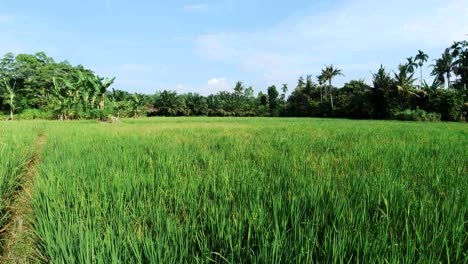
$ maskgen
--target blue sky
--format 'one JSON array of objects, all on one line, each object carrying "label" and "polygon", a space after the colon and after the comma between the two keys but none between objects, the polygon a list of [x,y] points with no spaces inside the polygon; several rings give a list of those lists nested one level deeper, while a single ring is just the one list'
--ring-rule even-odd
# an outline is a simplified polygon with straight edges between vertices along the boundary
[{"label": "blue sky", "polygon": [[[41,50],[58,60],[67,60],[73,64],[81,64],[103,76],[118,76],[114,88],[135,92],[153,93],[164,89],[205,94],[231,89],[237,80],[242,80],[247,85],[253,85],[256,91],[265,90],[268,85],[288,83],[293,88],[299,76],[309,74],[316,76],[325,65],[333,64],[343,70],[345,77],[338,77],[335,84],[340,85],[349,80],[362,78],[370,83],[371,75],[382,64],[391,70],[421,49],[430,55],[431,60],[437,57],[449,45],[456,40],[468,39],[468,0],[396,0],[392,1],[362,0],[313,1],[299,0],[280,1],[254,0],[244,0],[190,1],[186,0],[164,1],[83,0],[49,1],[0,0],[0,53],[33,53]],[[425,69],[425,76],[429,75],[429,69]]]}]

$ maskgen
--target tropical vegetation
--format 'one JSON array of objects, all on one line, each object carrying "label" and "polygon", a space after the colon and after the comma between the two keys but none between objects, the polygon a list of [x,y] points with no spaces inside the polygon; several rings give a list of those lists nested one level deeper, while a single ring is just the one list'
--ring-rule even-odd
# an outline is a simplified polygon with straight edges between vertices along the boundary
[{"label": "tropical vegetation", "polygon": [[34,54],[6,54],[0,61],[0,110],[5,115],[4,119],[27,119],[42,118],[66,120],[73,119],[99,119],[103,120],[114,117],[165,116],[272,116],[305,117],[338,117],[362,119],[393,119],[399,112],[420,110],[439,115],[446,121],[457,121],[468,120],[468,41],[458,41],[448,48],[430,65],[433,82],[428,83],[423,78],[424,65],[429,59],[427,54],[420,50],[397,67],[397,71],[393,73],[381,66],[373,75],[372,85],[367,84],[362,80],[351,80],[342,87],[335,87],[332,82],[334,78],[343,74],[343,70],[330,65],[324,68],[315,83],[310,75],[298,79],[297,86],[287,96],[288,86],[283,84],[280,93],[275,85],[268,87],[266,93],[260,92],[255,96],[253,86],[246,87],[241,81],[237,82],[232,92],[222,90],[216,94],[205,96],[195,93],[179,94],[174,91],[164,90],[151,95],[132,93],[111,88],[115,78],[103,78],[80,65],[74,66],[67,62],[57,62],[42,52]]}]

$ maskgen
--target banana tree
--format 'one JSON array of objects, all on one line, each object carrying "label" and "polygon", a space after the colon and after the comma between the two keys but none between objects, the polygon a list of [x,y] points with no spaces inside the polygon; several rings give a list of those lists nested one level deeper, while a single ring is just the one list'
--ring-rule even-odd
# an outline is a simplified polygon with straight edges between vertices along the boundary
[{"label": "banana tree", "polygon": [[120,118],[120,113],[126,108],[129,101],[125,98],[125,94],[121,91],[113,89],[110,95],[110,100],[112,104],[113,109],[117,112],[117,118]]},{"label": "banana tree", "polygon": [[144,97],[142,94],[134,93],[130,98],[130,106],[134,115],[134,118],[138,117],[138,116],[141,111],[141,109],[144,104]]},{"label": "banana tree", "polygon": [[53,86],[49,95],[49,103],[50,107],[53,111],[57,113],[58,119],[63,120],[69,119],[68,118],[68,112],[70,109],[70,105],[71,101],[65,90],[65,87],[61,85],[57,79],[57,78],[53,77]]},{"label": "banana tree", "polygon": [[107,89],[113,84],[116,78],[116,77],[110,78],[112,79],[107,78],[103,78],[98,76],[95,76],[89,79],[91,83],[94,87],[94,91],[96,92],[96,96],[99,98],[99,102],[98,107],[100,110],[104,110],[105,106],[105,97]]},{"label": "banana tree", "polygon": [[69,100],[70,104],[68,106],[68,115],[73,116],[81,110],[81,104],[80,100],[81,98],[81,94],[80,87],[76,84],[68,80],[64,80],[64,83],[66,90],[65,92],[68,100]]},{"label": "banana tree", "polygon": [[6,104],[8,104],[10,108],[10,120],[14,120],[15,101],[16,94],[15,91],[16,82],[15,81],[12,87],[9,82],[4,78],[4,84],[6,91],[6,98],[7,96]]}]

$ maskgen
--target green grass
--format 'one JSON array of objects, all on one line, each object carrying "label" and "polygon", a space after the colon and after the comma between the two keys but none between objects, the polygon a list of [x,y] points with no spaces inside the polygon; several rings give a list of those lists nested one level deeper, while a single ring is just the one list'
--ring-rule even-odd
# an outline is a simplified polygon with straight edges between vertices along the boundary
[{"label": "green grass", "polygon": [[10,211],[13,198],[16,192],[20,189],[21,181],[21,175],[24,171],[27,164],[32,155],[33,147],[37,134],[36,135],[37,128],[35,124],[31,125],[31,123],[25,124],[0,122],[0,256],[5,242],[6,228],[11,215]]},{"label": "green grass", "polygon": [[33,198],[34,215],[33,226],[38,238],[37,250],[52,263],[278,263],[381,262],[432,263],[437,262],[468,263],[468,125],[458,123],[419,123],[387,121],[362,121],[314,119],[244,118],[150,118],[138,120],[125,120],[120,124],[101,124],[90,122],[38,122],[44,127],[48,140],[40,167]]}]

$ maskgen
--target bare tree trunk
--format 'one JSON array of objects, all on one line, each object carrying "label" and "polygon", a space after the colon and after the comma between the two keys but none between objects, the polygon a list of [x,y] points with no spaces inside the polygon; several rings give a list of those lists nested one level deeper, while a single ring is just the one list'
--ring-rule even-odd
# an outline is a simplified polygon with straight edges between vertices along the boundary
[{"label": "bare tree trunk", "polygon": [[331,79],[329,79],[329,87],[330,99],[332,110],[334,110],[333,100],[332,89]]},{"label": "bare tree trunk", "polygon": [[450,87],[450,72],[448,72],[447,75],[447,89],[451,88]]},{"label": "bare tree trunk", "polygon": [[422,88],[423,84],[423,75],[422,77],[423,71],[422,66],[420,66],[420,90]]},{"label": "bare tree trunk", "polygon": [[323,94],[322,89],[323,91],[323,85],[320,86],[320,90],[321,104],[323,101]]},{"label": "bare tree trunk", "polygon": [[103,95],[101,95],[99,106],[100,111],[101,110],[104,110],[105,104],[105,96]]},{"label": "bare tree trunk", "polygon": [[10,96],[10,120],[14,120],[14,116],[13,103],[13,97]]}]

